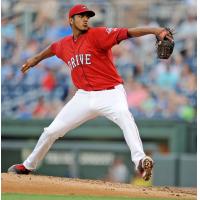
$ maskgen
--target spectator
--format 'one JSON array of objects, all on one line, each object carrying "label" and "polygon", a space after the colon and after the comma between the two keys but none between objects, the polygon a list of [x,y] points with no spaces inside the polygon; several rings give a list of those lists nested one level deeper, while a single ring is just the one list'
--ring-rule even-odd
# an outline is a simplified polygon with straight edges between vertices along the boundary
[{"label": "spectator", "polygon": [[142,103],[149,97],[149,93],[148,88],[144,85],[135,81],[132,81],[129,86],[130,88],[129,87],[129,92],[127,94],[127,98],[128,104],[131,109],[131,107],[135,107],[137,108],[141,107]]},{"label": "spectator", "polygon": [[17,118],[24,120],[31,119],[32,118],[32,114],[27,107],[24,102],[21,102],[18,108],[18,112],[16,113],[18,113]]},{"label": "spectator", "polygon": [[174,89],[176,85],[179,80],[179,78],[178,74],[177,74],[173,71],[172,70],[171,66],[169,65],[167,65],[165,71],[161,72],[156,78],[156,85],[157,83],[159,87],[166,89]]},{"label": "spectator", "polygon": [[48,117],[49,109],[45,101],[44,97],[39,97],[38,101],[36,105],[33,110],[33,113],[32,114],[34,118],[43,118]]},{"label": "spectator", "polygon": [[46,74],[43,78],[42,81],[41,85],[42,83],[42,89],[43,87],[44,91],[49,92],[53,91],[55,89],[56,85],[56,80],[54,72],[52,69],[46,68]]},{"label": "spectator", "polygon": [[129,178],[129,173],[128,169],[125,164],[122,158],[123,157],[119,157],[115,158],[112,164],[109,169],[107,177],[107,180],[113,182],[127,183]]},{"label": "spectator", "polygon": [[183,68],[182,69],[181,75],[181,79],[177,85],[178,90],[183,94],[187,95],[192,94],[194,94],[195,93],[197,88],[196,85],[196,78],[195,74],[192,73],[191,69],[188,64],[184,64]]}]

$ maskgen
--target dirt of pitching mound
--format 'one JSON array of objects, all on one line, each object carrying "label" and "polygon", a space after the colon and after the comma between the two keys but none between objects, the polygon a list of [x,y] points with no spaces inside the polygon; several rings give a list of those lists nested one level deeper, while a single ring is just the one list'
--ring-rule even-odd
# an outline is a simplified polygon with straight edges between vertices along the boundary
[{"label": "dirt of pitching mound", "polygon": [[196,188],[185,188],[163,187],[136,187],[129,184],[120,184],[100,181],[90,180],[71,179],[67,178],[54,177],[33,175],[19,175],[3,173],[1,175],[2,193],[15,193],[38,194],[48,194],[71,195],[79,195],[102,196],[134,197],[143,198],[170,198],[179,199],[192,200],[197,199],[197,192]]}]

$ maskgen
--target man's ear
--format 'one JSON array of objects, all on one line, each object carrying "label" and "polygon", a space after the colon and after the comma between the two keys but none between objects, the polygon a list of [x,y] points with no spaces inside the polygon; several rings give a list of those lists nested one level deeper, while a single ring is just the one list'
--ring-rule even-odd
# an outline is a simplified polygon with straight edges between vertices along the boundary
[{"label": "man's ear", "polygon": [[71,16],[69,19],[69,23],[71,26],[73,22],[73,18]]},{"label": "man's ear", "polygon": [[70,17],[69,20],[69,24],[72,25],[73,23],[73,17]]}]

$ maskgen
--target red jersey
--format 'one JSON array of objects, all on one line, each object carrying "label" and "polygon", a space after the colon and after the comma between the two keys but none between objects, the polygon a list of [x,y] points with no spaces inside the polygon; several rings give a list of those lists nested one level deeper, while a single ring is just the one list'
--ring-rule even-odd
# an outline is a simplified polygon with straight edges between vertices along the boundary
[{"label": "red jersey", "polygon": [[52,52],[59,58],[63,60],[70,69],[72,78],[74,84],[78,89],[82,89],[87,91],[100,90],[113,87],[123,82],[122,78],[119,75],[113,62],[113,59],[111,49],[114,45],[119,43],[121,41],[128,38],[127,29],[125,28],[113,28],[100,27],[96,28],[89,28],[88,31],[78,37],[75,41],[72,36],[68,36],[52,44],[51,47]]}]

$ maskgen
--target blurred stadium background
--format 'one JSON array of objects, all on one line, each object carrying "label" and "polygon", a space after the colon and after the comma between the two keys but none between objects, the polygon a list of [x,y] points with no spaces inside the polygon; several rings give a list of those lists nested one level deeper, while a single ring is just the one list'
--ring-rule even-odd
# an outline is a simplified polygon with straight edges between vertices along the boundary
[{"label": "blurred stadium background", "polygon": [[166,61],[156,59],[154,36],[146,36],[135,39],[130,39],[113,48],[114,61],[125,82],[129,107],[138,125],[144,145],[145,151],[153,156],[156,162],[152,182],[143,183],[134,171],[134,167],[130,160],[130,153],[125,143],[121,130],[108,120],[99,118],[83,125],[79,128],[72,131],[63,138],[55,143],[36,173],[60,176],[99,179],[136,184],[184,186],[190,187],[196,186],[197,162],[196,154],[197,134],[196,126],[197,86],[196,82],[197,76],[197,5],[195,0],[122,0],[89,0],[85,1],[47,0],[43,1],[35,0],[2,0],[2,20],[2,39],[1,54],[2,58],[1,79],[2,149],[2,173],[12,164],[22,162],[32,150],[44,127],[48,125],[62,107],[73,95],[76,90],[72,84],[69,73],[64,63],[60,61],[55,57],[45,60],[23,77],[19,69],[24,61],[53,42],[72,33],[65,15],[74,3],[83,3],[95,10],[97,16],[91,19],[91,26],[127,27],[152,26],[168,26],[175,29],[175,49],[172,57]]}]

